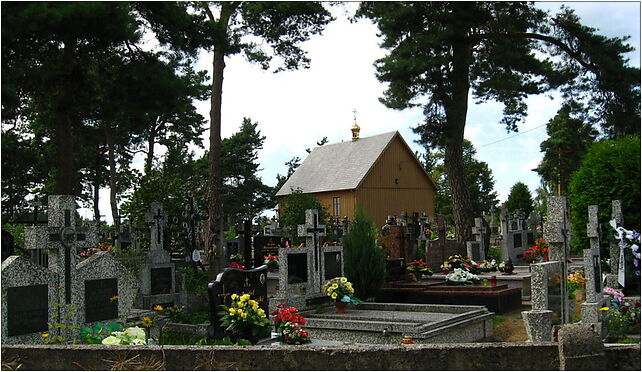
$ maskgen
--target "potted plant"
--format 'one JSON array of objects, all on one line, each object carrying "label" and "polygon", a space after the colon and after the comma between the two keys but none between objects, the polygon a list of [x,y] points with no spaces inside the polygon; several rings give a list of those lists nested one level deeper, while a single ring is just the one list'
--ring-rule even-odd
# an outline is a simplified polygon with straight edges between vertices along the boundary
[{"label": "potted plant", "polygon": [[362,302],[354,296],[354,290],[351,283],[344,277],[336,277],[325,283],[322,287],[323,292],[333,300],[338,313],[344,313],[348,303],[358,304]]},{"label": "potted plant", "polygon": [[607,330],[607,341],[616,342],[626,338],[628,334],[640,334],[640,301],[629,302],[624,299],[624,293],[609,287],[602,291],[610,297],[609,305],[598,310],[607,312],[604,318],[604,324]]},{"label": "potted plant", "polygon": [[418,260],[414,260],[406,266],[406,270],[411,276],[414,281],[419,281],[422,275],[431,275],[434,273],[430,269],[427,263],[422,259]]},{"label": "potted plant", "polygon": [[275,315],[274,321],[275,323],[275,330],[279,335],[280,339],[287,344],[304,344],[310,342],[309,333],[301,327],[306,324],[306,320],[299,312],[297,308],[293,307],[286,307],[284,303],[277,305],[277,310],[273,311],[271,315]]},{"label": "potted plant", "polygon": [[269,321],[264,310],[260,308],[258,302],[251,299],[250,294],[242,294],[240,297],[237,293],[231,295],[232,302],[230,307],[222,306],[223,310],[219,312],[221,324],[232,337],[237,339],[242,338],[247,340],[254,344],[260,339],[269,335]]},{"label": "potted plant", "polygon": [[274,272],[278,271],[279,267],[279,265],[278,256],[270,255],[268,255],[264,257],[264,264],[268,266],[268,270],[272,272]]}]

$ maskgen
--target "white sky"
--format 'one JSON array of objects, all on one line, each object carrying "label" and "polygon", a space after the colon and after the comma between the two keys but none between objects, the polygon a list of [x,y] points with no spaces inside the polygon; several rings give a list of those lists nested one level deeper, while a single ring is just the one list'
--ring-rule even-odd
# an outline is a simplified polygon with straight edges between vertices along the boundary
[{"label": "white sky", "polygon": [[[266,136],[263,149],[259,153],[261,168],[259,175],[267,185],[276,185],[276,173],[285,174],[287,169],[284,163],[296,155],[305,160],[305,149],[315,147],[317,141],[325,136],[332,143],[350,139],[350,128],[353,122],[353,109],[357,109],[357,120],[363,137],[398,130],[413,150],[422,150],[414,141],[419,138],[410,129],[423,119],[421,107],[400,111],[387,108],[379,102],[386,85],[377,81],[373,64],[375,60],[385,55],[385,50],[378,48],[377,27],[367,20],[350,23],[345,14],[352,14],[358,3],[348,3],[345,8],[335,7],[332,11],[337,19],[329,24],[322,35],[317,35],[303,45],[312,61],[309,69],[273,74],[248,63],[240,54],[227,59],[223,85],[222,138],[228,137],[239,129],[244,116],[257,123],[262,135]],[[534,95],[527,100],[529,108],[527,120],[519,126],[520,133],[541,126],[529,132],[494,144],[489,144],[511,136],[500,123],[502,104],[491,102],[477,105],[470,101],[465,135],[476,147],[478,160],[487,162],[493,174],[500,202],[505,201],[511,186],[519,181],[526,183],[533,193],[539,182],[539,176],[532,170],[542,158],[538,145],[547,138],[545,124],[556,114],[561,100]],[[568,7],[575,9],[583,24],[599,29],[600,33],[610,37],[631,35],[629,42],[636,50],[629,55],[631,65],[640,67],[640,2],[566,2]],[[108,190],[101,190],[100,212],[110,224],[111,216],[108,200]],[[197,69],[211,71],[211,53],[201,53]],[[537,6],[556,12],[562,2],[539,2]],[[209,120],[209,101],[197,103],[198,111]],[[86,218],[91,218],[90,209],[81,212]],[[142,159],[137,159],[135,166],[142,169]],[[209,131],[205,130],[205,144],[207,149]]]}]

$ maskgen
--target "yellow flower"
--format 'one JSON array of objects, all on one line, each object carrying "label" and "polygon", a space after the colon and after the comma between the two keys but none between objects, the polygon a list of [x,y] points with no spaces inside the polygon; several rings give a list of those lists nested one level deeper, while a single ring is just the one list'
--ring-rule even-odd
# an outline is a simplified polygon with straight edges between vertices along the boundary
[{"label": "yellow flower", "polygon": [[47,333],[43,333],[45,334],[41,334],[41,337],[45,338],[49,337],[49,334]]},{"label": "yellow flower", "polygon": [[247,317],[247,313],[243,312],[241,312],[241,317],[244,319],[248,318]]},{"label": "yellow flower", "polygon": [[234,316],[235,314],[235,310],[234,308],[230,308],[229,310],[230,316]]},{"label": "yellow flower", "polygon": [[346,283],[347,282],[347,278],[343,277],[340,277],[340,281],[343,283]]},{"label": "yellow flower", "polygon": [[337,289],[338,287],[339,286],[335,283],[336,284],[332,284],[331,288],[333,289]]},{"label": "yellow flower", "polygon": [[146,328],[148,328],[152,326],[153,322],[151,318],[147,316],[142,318],[142,326]]},{"label": "yellow flower", "polygon": [[248,294],[243,294],[240,298],[241,301],[248,301],[250,299],[250,295]]},{"label": "yellow flower", "polygon": [[234,300],[236,300],[239,296],[235,293],[231,295],[231,299]]},{"label": "yellow flower", "polygon": [[250,306],[254,306],[253,307],[258,305],[258,302],[254,300],[249,300],[248,302]]},{"label": "yellow flower", "polygon": [[597,310],[599,311],[605,311],[609,310],[609,307],[603,307],[599,309]]},{"label": "yellow flower", "polygon": [[331,296],[332,299],[336,299],[337,298],[337,294],[336,293],[332,293]]},{"label": "yellow flower", "polygon": [[237,307],[242,308],[244,306],[244,302],[243,301],[239,301],[238,303],[237,301]]},{"label": "yellow flower", "polygon": [[156,311],[162,311],[163,309],[164,308],[160,305],[157,305],[153,307],[153,310]]},{"label": "yellow flower", "polygon": [[118,300],[119,296],[113,296],[108,300],[111,302]]},{"label": "yellow flower", "polygon": [[265,317],[265,311],[263,309],[259,308],[257,311],[258,315],[261,317]]}]

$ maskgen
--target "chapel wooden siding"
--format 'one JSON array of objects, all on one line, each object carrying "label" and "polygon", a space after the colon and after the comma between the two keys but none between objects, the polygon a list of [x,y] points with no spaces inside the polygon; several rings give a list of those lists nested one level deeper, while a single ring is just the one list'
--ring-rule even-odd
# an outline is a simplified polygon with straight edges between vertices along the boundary
[{"label": "chapel wooden siding", "polygon": [[[399,215],[403,212],[426,212],[432,220],[434,213],[434,197],[436,186],[398,132],[392,132],[381,135],[359,139],[362,143],[347,142],[325,146],[336,146],[330,151],[330,147],[323,149],[326,154],[321,154],[315,149],[277,194],[279,201],[288,194],[286,186],[292,188],[301,188],[304,192],[315,196],[332,216],[341,218],[345,216],[352,220],[356,212],[356,206],[360,205],[373,220],[377,227],[381,229],[389,215]],[[331,160],[343,165],[340,169],[350,169],[352,161],[371,162],[352,182],[342,182],[344,189],[325,190],[332,187],[324,186],[321,191],[314,190],[314,185],[324,182],[328,176],[344,179],[350,176],[334,170],[331,165],[321,169],[318,164],[328,164]],[[360,146],[357,150],[346,151],[348,146]],[[319,179],[322,169],[328,171],[323,179]],[[359,159],[345,155],[359,153]],[[378,145],[371,145],[366,142],[370,139]],[[339,201],[338,214],[334,206]],[[313,177],[315,182],[308,182]],[[338,155],[331,159],[333,153]]]}]

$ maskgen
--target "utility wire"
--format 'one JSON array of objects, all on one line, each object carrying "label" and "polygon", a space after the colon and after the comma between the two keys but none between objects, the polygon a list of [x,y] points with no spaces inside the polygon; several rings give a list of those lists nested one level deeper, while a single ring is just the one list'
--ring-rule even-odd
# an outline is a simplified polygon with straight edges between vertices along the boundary
[{"label": "utility wire", "polygon": [[479,148],[485,147],[490,145],[504,141],[518,136],[540,128],[546,126],[546,124],[541,124],[543,125],[538,126],[522,132],[514,134],[514,135],[497,140],[483,145],[479,146]]}]

